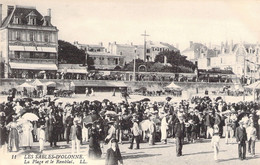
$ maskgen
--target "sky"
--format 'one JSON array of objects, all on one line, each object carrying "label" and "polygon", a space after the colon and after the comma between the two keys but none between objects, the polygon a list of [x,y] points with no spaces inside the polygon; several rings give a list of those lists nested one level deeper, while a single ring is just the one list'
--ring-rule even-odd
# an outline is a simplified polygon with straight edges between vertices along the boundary
[{"label": "sky", "polygon": [[187,48],[190,41],[206,44],[219,44],[227,41],[257,43],[260,39],[260,0],[232,0],[228,1],[220,0],[211,0],[205,1],[199,0],[185,1],[177,0],[130,0],[61,0],[0,0],[0,3],[7,5],[12,5],[35,6],[42,15],[46,15],[49,7],[52,12],[52,24],[59,29],[59,39],[71,42],[76,41],[85,44],[97,44],[100,42],[107,44],[115,41],[122,44],[128,43],[139,44],[143,44],[143,37],[140,35],[146,31],[150,36],[146,39],[158,42],[167,42],[174,45],[178,43],[181,50]]}]

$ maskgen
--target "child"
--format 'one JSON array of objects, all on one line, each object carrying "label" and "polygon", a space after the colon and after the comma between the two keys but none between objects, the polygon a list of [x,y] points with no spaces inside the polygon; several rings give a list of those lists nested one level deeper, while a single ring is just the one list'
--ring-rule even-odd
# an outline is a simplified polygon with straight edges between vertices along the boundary
[{"label": "child", "polygon": [[119,164],[123,164],[123,159],[122,159],[120,151],[118,146],[117,143],[116,139],[112,139],[111,142],[111,149],[110,147],[107,151],[107,155],[106,158],[105,165],[118,165],[118,161],[121,163]]},{"label": "child", "polygon": [[45,129],[44,125],[41,125],[40,128],[39,134],[39,138],[40,152],[42,153],[44,148],[45,136]]},{"label": "child", "polygon": [[213,130],[213,135],[211,143],[212,143],[212,147],[214,148],[214,160],[216,161],[218,160],[219,146],[220,135],[219,134],[219,129],[217,125],[214,125]]}]

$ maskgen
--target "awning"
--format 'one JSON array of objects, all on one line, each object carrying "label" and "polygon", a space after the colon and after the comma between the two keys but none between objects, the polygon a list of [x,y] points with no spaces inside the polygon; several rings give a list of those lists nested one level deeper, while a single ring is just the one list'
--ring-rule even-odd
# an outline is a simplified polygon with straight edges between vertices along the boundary
[{"label": "awning", "polygon": [[33,52],[37,51],[36,48],[37,47],[29,46],[25,46],[24,49],[25,47],[25,51],[29,51]]},{"label": "awning", "polygon": [[12,51],[25,51],[24,46],[9,46],[9,50]]},{"label": "awning", "polygon": [[57,51],[55,47],[42,47],[42,51],[45,52],[47,52],[56,53]]},{"label": "awning", "polygon": [[9,62],[11,69],[22,69],[37,70],[57,70],[57,68],[56,64],[44,64],[28,63],[21,63],[13,62]]},{"label": "awning", "polygon": [[37,52],[44,52],[57,53],[57,51],[55,47],[48,47],[32,46],[9,46],[9,50],[12,51],[22,51]]}]

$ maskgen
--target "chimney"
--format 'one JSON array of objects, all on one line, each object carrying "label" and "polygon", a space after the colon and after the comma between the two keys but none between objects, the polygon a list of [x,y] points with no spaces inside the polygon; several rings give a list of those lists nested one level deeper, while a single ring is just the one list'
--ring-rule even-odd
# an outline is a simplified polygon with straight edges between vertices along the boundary
[{"label": "chimney", "polygon": [[0,4],[0,28],[2,25],[2,4]]},{"label": "chimney", "polygon": [[47,16],[50,16],[51,18],[51,11],[50,7],[47,11]]},{"label": "chimney", "polygon": [[102,47],[103,47],[103,43],[101,42],[98,44]]},{"label": "chimney", "polygon": [[131,42],[131,46],[133,46],[133,42]]},{"label": "chimney", "polygon": [[193,45],[193,41],[190,41],[190,49]]},{"label": "chimney", "polygon": [[51,11],[50,7],[47,11],[47,16],[49,17],[49,21],[48,19],[50,25],[51,23]]},{"label": "chimney", "polygon": [[116,45],[116,41],[114,41],[115,46]]}]

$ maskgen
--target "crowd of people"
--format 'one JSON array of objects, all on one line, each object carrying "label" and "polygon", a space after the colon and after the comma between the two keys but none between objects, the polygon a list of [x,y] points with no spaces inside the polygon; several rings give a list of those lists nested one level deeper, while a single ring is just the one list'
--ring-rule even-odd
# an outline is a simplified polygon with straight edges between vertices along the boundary
[{"label": "crowd of people", "polygon": [[[118,160],[123,163],[118,144],[121,144],[128,140],[130,143],[129,149],[134,149],[134,141],[136,141],[136,149],[141,149],[140,142],[148,142],[150,146],[158,142],[167,145],[167,139],[171,138],[175,138],[176,142],[176,156],[182,156],[182,148],[184,143],[195,143],[199,141],[198,139],[211,139],[215,154],[213,158],[218,159],[219,143],[219,139],[225,137],[226,144],[238,143],[239,147],[239,156],[241,160],[245,159],[246,141],[248,145],[248,151],[253,157],[255,154],[255,141],[260,138],[260,123],[259,114],[260,105],[255,102],[249,102],[227,103],[220,97],[213,99],[206,97],[194,97],[190,100],[183,100],[180,102],[173,102],[169,96],[165,102],[152,102],[148,100],[144,100],[133,102],[122,101],[121,103],[114,103],[106,99],[102,101],[88,101],[68,103],[58,102],[57,98],[53,100],[49,98],[45,98],[40,101],[36,101],[31,99],[15,99],[0,104],[0,132],[1,140],[0,147],[3,152],[16,152],[21,148],[26,149],[32,147],[33,142],[39,142],[39,151],[43,152],[46,147],[44,142],[49,142],[50,147],[57,147],[60,141],[65,141],[72,146],[71,153],[80,153],[80,146],[88,143],[88,157],[95,159],[101,158],[104,151],[101,151],[105,143],[112,147],[106,152],[107,156],[106,161],[111,163]],[[38,118],[22,118],[27,114],[32,114]]]}]

